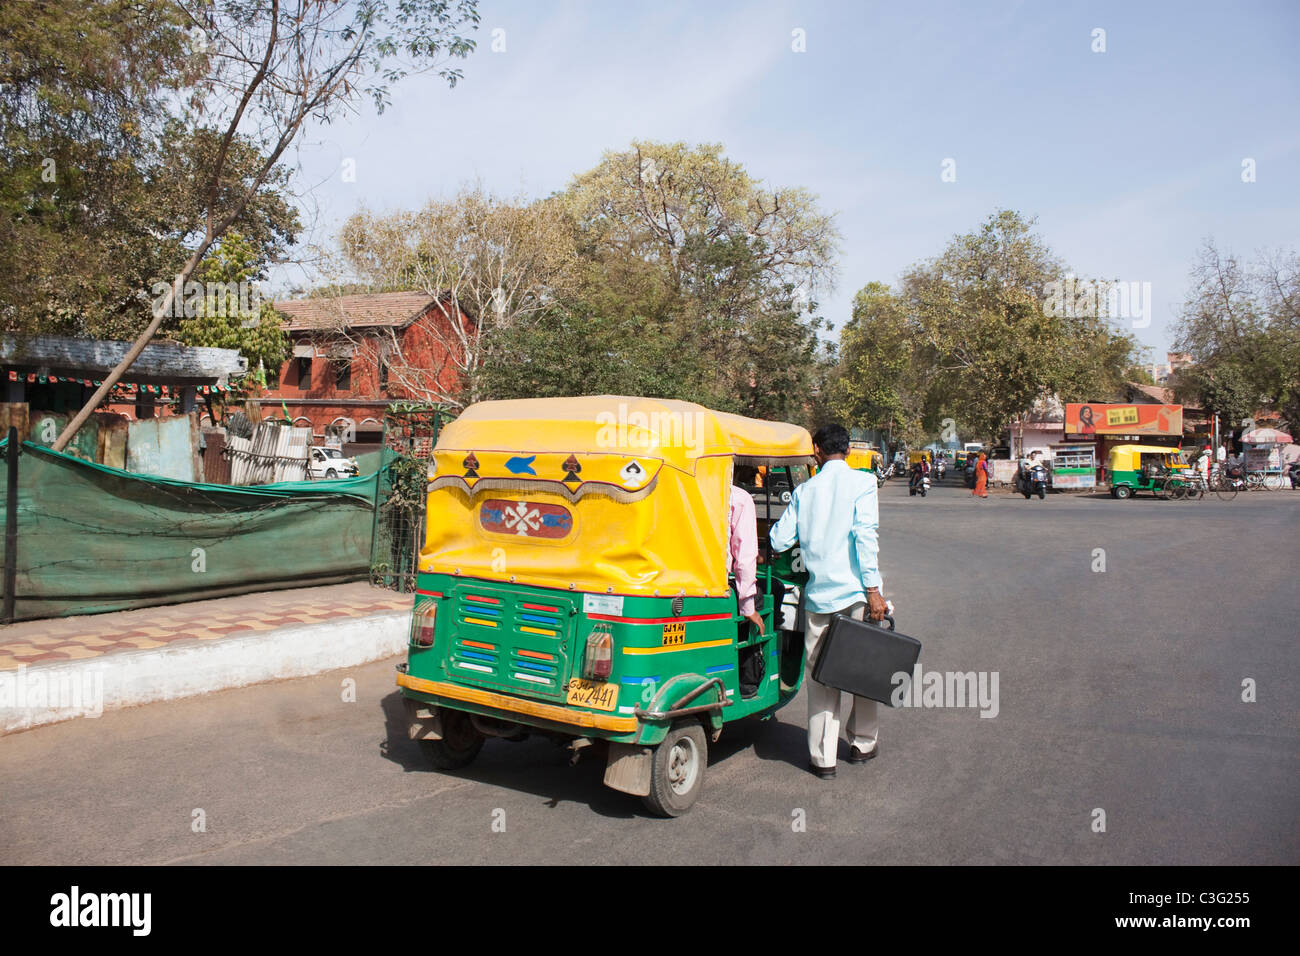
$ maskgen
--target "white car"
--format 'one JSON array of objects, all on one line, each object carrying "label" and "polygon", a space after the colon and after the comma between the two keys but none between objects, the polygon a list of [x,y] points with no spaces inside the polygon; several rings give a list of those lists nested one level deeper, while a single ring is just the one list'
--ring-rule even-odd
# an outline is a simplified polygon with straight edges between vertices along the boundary
[{"label": "white car", "polygon": [[324,447],[310,447],[308,475],[314,479],[331,479],[356,476],[359,472],[359,467],[355,458],[345,458],[340,449]]}]

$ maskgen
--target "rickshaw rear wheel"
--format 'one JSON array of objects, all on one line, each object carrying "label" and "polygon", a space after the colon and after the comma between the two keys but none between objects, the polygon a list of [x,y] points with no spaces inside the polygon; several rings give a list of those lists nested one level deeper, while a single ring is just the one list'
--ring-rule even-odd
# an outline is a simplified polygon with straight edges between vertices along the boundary
[{"label": "rickshaw rear wheel", "polygon": [[707,743],[703,727],[697,722],[691,721],[674,725],[652,755],[650,792],[643,800],[652,812],[665,817],[677,817],[689,810],[702,791],[707,764]]},{"label": "rickshaw rear wheel", "polygon": [[485,738],[473,725],[469,715],[464,712],[442,709],[441,715],[443,738],[435,740],[421,740],[420,745],[426,757],[435,768],[441,770],[457,770],[469,765],[477,756],[483,746]]},{"label": "rickshaw rear wheel", "polygon": [[1126,499],[1130,497],[1132,493],[1131,489],[1124,485],[1119,485],[1112,489],[1112,495],[1118,499]]}]

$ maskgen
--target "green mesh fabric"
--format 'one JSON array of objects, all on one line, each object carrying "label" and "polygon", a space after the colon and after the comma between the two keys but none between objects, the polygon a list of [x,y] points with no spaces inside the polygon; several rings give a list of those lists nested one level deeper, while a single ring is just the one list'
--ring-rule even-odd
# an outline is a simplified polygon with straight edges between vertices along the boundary
[{"label": "green mesh fabric", "polygon": [[[288,587],[305,587],[367,578],[369,570],[378,476],[242,487],[190,483],[135,474],[87,462],[24,441],[19,466],[16,620],[113,611]],[[0,487],[7,493],[7,472],[0,461]],[[4,524],[4,495],[0,492],[0,529]]]}]

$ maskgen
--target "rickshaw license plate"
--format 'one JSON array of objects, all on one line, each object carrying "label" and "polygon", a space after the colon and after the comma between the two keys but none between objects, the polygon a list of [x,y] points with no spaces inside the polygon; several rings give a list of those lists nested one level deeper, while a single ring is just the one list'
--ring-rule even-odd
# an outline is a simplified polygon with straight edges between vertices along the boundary
[{"label": "rickshaw license plate", "polygon": [[666,646],[681,645],[685,643],[685,622],[677,621],[663,624],[661,646]]},{"label": "rickshaw license plate", "polygon": [[601,683],[584,679],[571,679],[567,688],[566,703],[607,711],[612,711],[617,707],[618,685],[614,683]]}]

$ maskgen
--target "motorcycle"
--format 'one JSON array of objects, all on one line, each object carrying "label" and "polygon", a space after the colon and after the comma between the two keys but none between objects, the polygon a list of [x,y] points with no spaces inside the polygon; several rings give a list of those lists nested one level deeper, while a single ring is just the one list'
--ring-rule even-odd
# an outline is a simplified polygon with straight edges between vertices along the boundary
[{"label": "motorcycle", "polygon": [[930,479],[929,475],[918,470],[913,472],[909,482],[909,495],[913,496],[919,493],[924,498],[930,488]]},{"label": "motorcycle", "polygon": [[1038,462],[1030,464],[1022,463],[1016,474],[1016,487],[1028,500],[1036,493],[1041,500],[1045,499],[1047,483],[1047,472],[1045,466]]},{"label": "motorcycle", "polygon": [[944,460],[940,459],[935,464],[935,473],[938,480],[944,479],[946,472],[946,464]]}]

